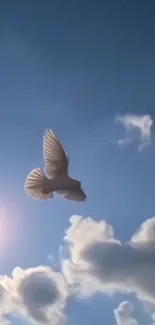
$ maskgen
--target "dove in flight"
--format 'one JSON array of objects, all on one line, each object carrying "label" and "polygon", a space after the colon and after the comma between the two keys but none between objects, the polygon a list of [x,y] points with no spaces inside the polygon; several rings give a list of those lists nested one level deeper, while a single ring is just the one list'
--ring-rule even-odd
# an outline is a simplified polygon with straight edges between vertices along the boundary
[{"label": "dove in flight", "polygon": [[43,138],[43,152],[45,168],[47,177],[44,172],[41,168],[37,168],[31,171],[28,175],[25,182],[24,188],[27,195],[37,200],[44,200],[48,199],[53,198],[53,191],[61,195],[66,199],[74,201],[86,201],[86,195],[81,187],[81,182],[70,177],[68,173],[69,158],[67,153],[64,150],[61,144],[52,130],[46,128]]}]

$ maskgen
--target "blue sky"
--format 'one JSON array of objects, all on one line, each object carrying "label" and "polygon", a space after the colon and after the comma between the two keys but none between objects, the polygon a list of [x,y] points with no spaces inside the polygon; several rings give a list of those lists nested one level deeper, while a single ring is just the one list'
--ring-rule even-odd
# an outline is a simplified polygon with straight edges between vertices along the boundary
[{"label": "blue sky", "polygon": [[[58,270],[60,265],[59,247],[64,245],[64,231],[70,227],[69,219],[73,215],[89,217],[97,223],[103,219],[114,228],[115,236],[122,242],[129,241],[133,235],[148,218],[152,218],[155,213],[155,187],[154,168],[155,140],[154,123],[150,129],[149,145],[138,153],[141,128],[133,126],[127,133],[125,124],[115,122],[116,116],[148,116],[152,122],[155,118],[155,45],[154,41],[155,27],[155,4],[153,0],[144,1],[128,0],[88,1],[48,0],[39,2],[26,0],[26,2],[8,0],[1,5],[0,16],[1,27],[0,32],[0,136],[1,157],[0,162],[0,241],[0,275],[6,275],[10,278],[13,270],[17,266],[24,270],[51,265],[47,255],[51,255]],[[70,174],[81,181],[88,196],[87,202],[81,203],[71,202],[58,197],[45,202],[38,202],[26,196],[24,189],[25,178],[32,168],[43,166],[42,137],[45,128],[51,128],[58,135],[70,157]],[[141,296],[137,299],[131,287],[129,295],[118,292],[111,298],[103,289],[97,294],[89,294],[87,298],[77,298],[77,295],[69,297],[65,309],[68,324],[103,324],[116,325],[114,311],[122,301],[130,301],[134,307],[134,316],[140,324],[151,324],[151,315],[155,308],[149,305],[149,313],[141,300]],[[13,325],[31,324],[32,316],[21,320],[21,311],[9,317]],[[120,147],[119,140],[132,138],[132,142]],[[127,325],[123,319],[118,325]],[[23,292],[20,296],[25,297]],[[147,231],[147,241],[149,236]]]}]

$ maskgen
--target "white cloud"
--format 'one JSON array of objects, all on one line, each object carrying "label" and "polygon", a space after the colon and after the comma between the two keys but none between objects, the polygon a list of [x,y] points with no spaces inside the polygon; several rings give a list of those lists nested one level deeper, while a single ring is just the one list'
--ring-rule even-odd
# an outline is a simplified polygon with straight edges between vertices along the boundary
[{"label": "white cloud", "polygon": [[[151,143],[151,131],[153,123],[153,121],[150,115],[138,115],[129,114],[122,116],[118,116],[115,118],[115,122],[123,124],[125,128],[128,132],[130,132],[134,129],[135,129],[139,130],[140,134],[140,144],[138,150],[139,151],[141,151],[147,146]],[[122,146],[123,140],[125,144],[128,144],[128,138],[123,138],[125,139],[118,140],[118,144]],[[129,143],[131,142],[130,140]]]},{"label": "white cloud", "polygon": [[152,316],[152,324],[150,325],[155,325],[155,312]]},{"label": "white cloud", "polygon": [[[65,316],[64,312],[66,301],[68,294],[68,290],[66,282],[62,274],[58,272],[54,272],[51,268],[43,266],[38,266],[40,267],[30,268],[24,270],[18,267],[13,270],[12,277],[5,276],[1,276],[0,284],[4,289],[8,296],[6,301],[4,301],[4,293],[3,296],[3,300],[1,299],[3,303],[0,308],[1,310],[1,316],[3,316],[7,313],[8,314],[13,312],[26,317],[30,320],[37,323],[46,324],[51,323],[55,325],[59,324],[63,321],[65,321]],[[1,291],[0,293],[0,299],[1,297]]]},{"label": "white cloud", "polygon": [[130,137],[124,137],[126,138],[122,138],[118,140],[111,140],[110,142],[113,144],[117,145],[122,148],[125,147],[126,147],[130,144],[131,144],[133,139]]},{"label": "white cloud", "polygon": [[66,230],[65,241],[69,243],[71,259],[62,262],[63,266],[63,271],[68,281],[79,294],[85,296],[90,296],[98,291],[109,294],[114,294],[115,292],[126,293],[132,292],[136,294],[138,298],[155,304],[155,284],[154,280],[155,276],[155,238],[154,234],[155,224],[155,218],[149,219],[144,223],[136,234],[135,233],[129,242],[122,243],[114,237],[114,233],[113,228],[104,221],[97,222],[90,218],[85,219],[79,216],[75,216],[70,219],[71,225],[67,231]]},{"label": "white cloud", "polygon": [[13,311],[13,309],[12,298],[10,294],[1,283],[0,285],[0,324],[5,325],[10,325],[10,321],[9,321],[4,317],[9,313]]},{"label": "white cloud", "polygon": [[[0,276],[0,324],[7,325],[7,315],[12,313],[20,317],[24,317],[34,324],[52,324],[57,325],[66,322],[66,308],[68,299],[71,295],[84,296],[88,297],[98,292],[105,294],[112,295],[116,292],[121,293],[135,293],[141,301],[150,303],[155,307],[155,285],[154,281],[155,275],[155,217],[147,220],[143,223],[138,231],[134,233],[129,242],[122,243],[115,237],[113,227],[109,225],[103,220],[98,222],[90,218],[85,218],[78,216],[72,216],[70,219],[70,225],[65,233],[64,242],[67,246],[70,254],[70,259],[64,259],[68,254],[61,254],[62,269],[62,273],[58,272],[47,266],[40,266],[26,269],[22,269],[18,267],[13,270],[11,277],[7,276]],[[132,317],[130,305],[126,306],[121,304],[115,311],[117,325],[137,325],[136,320]],[[127,308],[130,309],[130,323],[126,313],[126,319],[122,318],[122,313],[127,312]]]},{"label": "white cloud", "polygon": [[124,139],[119,139],[117,142],[117,144],[121,147],[122,147],[126,146],[132,142],[132,138],[122,138]]},{"label": "white cloud", "polygon": [[4,318],[5,317],[0,317],[0,324],[3,325],[12,325],[11,321]]},{"label": "white cloud", "polygon": [[138,323],[136,319],[132,317],[133,309],[133,305],[128,301],[123,301],[118,307],[118,308],[114,310],[114,311],[116,322],[117,325],[138,325]]}]

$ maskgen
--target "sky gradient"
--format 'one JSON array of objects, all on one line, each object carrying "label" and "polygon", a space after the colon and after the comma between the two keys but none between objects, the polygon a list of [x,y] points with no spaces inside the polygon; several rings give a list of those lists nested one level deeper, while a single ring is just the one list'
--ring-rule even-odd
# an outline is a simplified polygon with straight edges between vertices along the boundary
[{"label": "sky gradient", "polygon": [[[68,295],[68,285],[65,281],[71,281],[70,285],[74,287],[73,274],[66,280],[69,271],[62,261],[68,259],[70,244],[69,237],[64,241],[65,231],[71,227],[69,220],[73,214],[85,218],[91,217],[94,223],[90,227],[90,233],[97,231],[98,222],[105,220],[114,230],[114,236],[108,237],[105,230],[101,240],[107,238],[111,245],[111,237],[120,240],[122,246],[121,255],[128,240],[132,246],[132,237],[144,222],[155,215],[155,181],[154,172],[155,138],[154,126],[155,114],[155,4],[154,0],[142,1],[134,0],[80,1],[60,0],[32,1],[6,0],[0,7],[0,145],[1,149],[0,172],[0,271],[3,286],[9,290],[4,275],[10,278],[14,268],[19,267],[27,271],[22,271],[21,279],[25,279],[31,268],[50,266],[59,271],[65,288],[60,296],[66,309],[61,313],[65,315],[67,324],[112,325],[152,325],[151,316],[154,312],[155,288],[153,293],[142,287],[141,281],[135,275],[135,267],[133,271],[136,291],[128,288],[129,293],[122,294],[114,283],[118,281],[111,272],[111,280],[107,279],[97,260],[95,266],[96,276],[101,272],[100,282],[111,281],[111,289],[102,288],[98,293],[88,294],[87,298],[76,298],[81,292],[81,281],[87,281],[78,277],[79,293]],[[81,181],[88,198],[86,202],[80,203],[66,201],[57,196],[53,200],[38,202],[26,196],[24,186],[26,176],[34,167],[43,167],[42,136],[45,128],[51,128],[58,136],[70,156],[70,174]],[[53,289],[53,297],[50,292],[46,302],[32,300],[40,293],[28,295],[29,288],[26,293],[17,269],[15,273],[14,287],[19,287],[12,295],[19,295],[24,307],[17,308],[19,312],[7,310],[11,324],[28,325],[35,319],[44,321],[40,309],[42,304],[53,306],[59,294]],[[142,140],[141,135],[144,130],[140,119],[147,116],[152,123],[147,129],[149,133],[149,144],[139,151]],[[92,256],[88,254],[87,245],[83,240],[84,235],[76,244],[69,261],[73,262],[76,247],[82,242],[86,253],[85,257],[76,256],[78,265],[89,256],[92,263]],[[140,267],[153,278],[155,271],[151,257]],[[48,286],[43,279],[37,278],[36,282],[31,284],[35,292],[43,292],[36,288],[40,282]],[[149,241],[151,234],[146,222],[146,234],[141,236]],[[46,269],[46,278],[56,276]],[[149,306],[141,300],[149,296]],[[3,301],[0,314],[4,314],[5,301]],[[120,308],[126,311],[122,322]],[[82,234],[84,224],[78,222]],[[154,229],[154,219],[152,219],[150,228]],[[117,294],[110,296],[116,287]],[[122,124],[116,121],[118,117],[122,119]],[[29,304],[34,305],[34,309],[30,311]],[[126,122],[126,115],[130,125],[129,129]],[[121,273],[124,277],[123,268],[119,267]],[[57,324],[57,319],[52,320],[52,324]],[[126,315],[137,320],[126,319]],[[139,119],[135,126],[135,117]],[[132,317],[132,307],[133,303],[134,313]],[[94,281],[94,292],[97,285]],[[146,256],[144,248],[142,256]],[[133,254],[138,254],[133,248]]]}]

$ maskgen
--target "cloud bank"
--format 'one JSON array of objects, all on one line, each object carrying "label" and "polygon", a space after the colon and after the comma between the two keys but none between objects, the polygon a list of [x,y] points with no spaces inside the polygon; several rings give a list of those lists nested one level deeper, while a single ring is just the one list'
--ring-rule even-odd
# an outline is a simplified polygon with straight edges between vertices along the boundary
[{"label": "cloud bank", "polygon": [[[122,116],[118,116],[115,118],[115,122],[123,124],[123,125],[127,131],[131,133],[133,129],[137,129],[138,130],[140,135],[139,138],[140,144],[138,150],[139,151],[141,151],[149,145],[150,145],[151,141],[151,132],[153,124],[153,121],[150,115],[140,115],[129,114]],[[120,146],[129,144],[131,142],[131,138],[126,138],[118,140],[118,145],[120,145]]]},{"label": "cloud bank", "polygon": [[[72,216],[70,219],[70,227],[65,231],[64,242],[68,247],[70,257],[66,260],[62,254],[61,267],[61,272],[54,271],[51,267],[45,266],[40,266],[32,268],[24,269],[17,267],[12,271],[12,277],[0,275],[0,320],[1,324],[8,324],[6,316],[12,314],[25,317],[34,324],[52,324],[56,325],[63,324],[66,320],[66,310],[68,299],[73,295],[79,297],[89,297],[99,292],[103,294],[113,295],[116,293],[134,293],[143,303],[147,302],[155,305],[155,285],[154,281],[155,275],[155,217],[146,220],[128,242],[122,242],[115,237],[114,231],[113,227],[103,220],[98,222],[89,217],[85,218],[80,216]],[[115,311],[117,325],[139,325],[132,315],[132,306],[128,301],[120,305]]]}]

